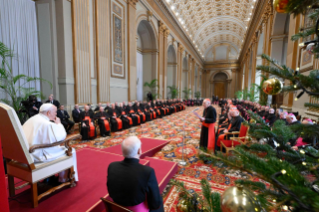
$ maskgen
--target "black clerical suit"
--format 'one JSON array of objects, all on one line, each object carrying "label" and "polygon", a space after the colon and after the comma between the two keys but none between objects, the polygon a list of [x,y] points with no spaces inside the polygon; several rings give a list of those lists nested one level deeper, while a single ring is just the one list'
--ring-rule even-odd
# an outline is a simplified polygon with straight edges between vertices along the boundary
[{"label": "black clerical suit", "polygon": [[80,116],[81,112],[80,108],[79,110],[75,109],[72,110],[72,115],[74,122],[79,123],[77,122],[81,122],[81,117]]},{"label": "black clerical suit", "polygon": [[60,104],[58,100],[53,99],[52,101],[48,100],[47,99],[46,103],[50,103],[54,105],[58,108],[60,107]]},{"label": "black clerical suit", "polygon": [[61,122],[65,129],[68,134],[69,132],[74,125],[74,122],[69,120],[70,118],[70,117],[67,111],[63,110],[62,112],[62,110],[58,110],[57,113],[57,117],[59,117],[61,121]]},{"label": "black clerical suit", "polygon": [[[42,102],[39,102],[38,101],[30,103],[29,112],[29,117],[31,117],[39,113],[39,110],[42,104]],[[32,108],[34,107],[37,109]]]},{"label": "black clerical suit", "polygon": [[122,161],[116,162],[111,163],[108,168],[107,183],[107,188],[110,195],[114,202],[125,207],[126,206],[134,206],[139,204],[143,202],[147,199],[148,208],[152,211],[164,212],[162,198],[159,191],[158,183],[156,178],[154,169],[150,167],[139,164],[139,160],[134,158],[126,158]]},{"label": "black clerical suit", "polygon": [[[203,111],[203,116],[205,119],[204,123],[209,124],[215,123],[216,121],[216,111],[214,107],[210,106]],[[201,129],[200,142],[200,147],[202,147],[207,148],[208,142],[209,132],[209,128],[202,125]]]},{"label": "black clerical suit", "polygon": [[269,126],[272,126],[276,120],[276,118],[275,114],[269,114],[267,118],[266,117],[266,122],[269,123]]},{"label": "black clerical suit", "polygon": [[[103,112],[105,111],[101,112],[100,111],[95,114],[94,115],[94,119],[97,119],[97,122],[99,126],[100,130],[100,135],[104,137],[106,136],[110,136],[111,134],[109,120],[110,119],[109,115],[105,112]],[[108,123],[108,125],[104,121],[106,120]],[[102,119],[103,118],[105,119]],[[107,128],[108,127],[108,130]]]}]

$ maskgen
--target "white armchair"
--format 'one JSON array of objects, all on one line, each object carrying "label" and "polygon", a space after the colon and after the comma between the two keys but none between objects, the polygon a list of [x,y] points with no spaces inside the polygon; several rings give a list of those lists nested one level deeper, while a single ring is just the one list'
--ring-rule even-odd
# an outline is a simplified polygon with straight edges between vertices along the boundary
[{"label": "white armchair", "polygon": [[[30,183],[31,187],[33,203],[33,207],[38,207],[38,201],[43,197],[65,186],[73,187],[77,184],[74,183],[74,170],[73,165],[72,148],[68,146],[70,141],[76,139],[81,138],[81,135],[76,135],[68,137],[63,141],[58,142],[51,144],[29,146],[25,136],[21,125],[16,113],[13,108],[3,103],[0,103],[0,115],[1,119],[0,126],[0,133],[2,144],[3,154],[7,162],[7,169],[9,188],[9,196],[15,196],[14,177],[15,177]],[[59,145],[63,144],[67,147],[66,155],[57,159],[56,160],[44,163],[34,163],[31,153],[36,149],[42,148],[46,148]],[[38,196],[37,191],[37,182],[63,171],[65,170],[69,170],[69,181],[57,186]]]}]

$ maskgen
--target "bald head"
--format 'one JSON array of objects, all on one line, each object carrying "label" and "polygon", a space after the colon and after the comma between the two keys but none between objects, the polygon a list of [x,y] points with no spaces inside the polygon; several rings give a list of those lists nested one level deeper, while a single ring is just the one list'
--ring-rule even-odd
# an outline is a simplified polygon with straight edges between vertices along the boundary
[{"label": "bald head", "polygon": [[55,120],[57,114],[57,110],[56,106],[50,103],[45,103],[44,105],[43,103],[39,110],[40,113],[46,116],[51,120]]},{"label": "bald head", "polygon": [[239,116],[239,111],[237,110],[231,110],[230,114],[232,117],[236,117]]},{"label": "bald head", "polygon": [[141,142],[138,137],[134,136],[131,136],[127,138],[122,142],[122,153],[125,158],[139,158],[142,152],[141,151]]}]

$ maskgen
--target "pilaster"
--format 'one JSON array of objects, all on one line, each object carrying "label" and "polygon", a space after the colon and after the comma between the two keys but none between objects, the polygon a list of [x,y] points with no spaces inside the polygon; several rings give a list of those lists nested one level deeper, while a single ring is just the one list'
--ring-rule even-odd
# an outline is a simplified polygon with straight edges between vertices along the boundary
[{"label": "pilaster", "polygon": [[162,88],[163,92],[162,95],[165,100],[166,98],[167,82],[167,55],[168,49],[166,48],[167,46],[168,41],[167,40],[168,36],[170,32],[169,29],[165,29],[163,33],[163,39],[164,37],[163,46],[164,51],[163,54],[164,65],[165,64],[163,67],[163,90]]},{"label": "pilaster", "polygon": [[128,61],[128,65],[127,69],[128,73],[128,101],[135,100],[137,99],[137,87],[136,82],[137,78],[136,61],[136,48],[137,50],[136,43],[136,4],[139,0],[127,0],[127,35],[128,55],[127,53]]},{"label": "pilaster", "polygon": [[164,46],[164,33],[167,29],[167,28],[162,21],[158,21],[158,32],[159,30],[158,39],[158,81],[159,87],[158,94],[163,95],[164,76],[164,68],[166,65],[164,62],[164,53],[166,48]]}]

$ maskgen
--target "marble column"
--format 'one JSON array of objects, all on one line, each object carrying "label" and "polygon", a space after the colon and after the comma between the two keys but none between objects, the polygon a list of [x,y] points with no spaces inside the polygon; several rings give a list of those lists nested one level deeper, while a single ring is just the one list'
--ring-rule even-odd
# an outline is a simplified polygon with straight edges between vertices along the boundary
[{"label": "marble column", "polygon": [[182,86],[182,82],[183,66],[183,56],[184,48],[179,42],[178,44],[178,53],[179,57],[178,64],[179,64],[178,69],[178,84],[179,94],[179,98],[182,98],[182,90],[183,90]]},{"label": "marble column", "polygon": [[233,69],[231,70],[232,76],[231,74],[232,81],[230,87],[231,85],[231,93],[230,97],[232,98],[235,97],[235,92],[237,92],[237,87],[238,79],[237,75],[238,71],[237,69]]},{"label": "marble column", "polygon": [[[287,67],[289,67],[294,70],[296,70],[298,63],[298,54],[299,50],[298,46],[298,42],[291,41],[291,39],[288,39],[288,45],[286,63]],[[288,38],[291,38],[291,36],[298,33],[300,24],[301,15],[298,15],[298,16],[294,18],[292,14],[290,17],[289,27],[289,31]],[[287,95],[284,95],[284,99],[283,103],[285,107],[286,106],[288,110],[292,108],[293,104],[293,92],[291,92]],[[285,85],[290,85],[290,81],[286,80],[285,83]]]},{"label": "marble column", "polygon": [[[164,79],[163,71],[166,64],[164,64],[164,49],[165,51],[164,44],[164,33],[166,30],[167,29],[163,22],[159,21],[158,22],[159,29],[158,40],[158,86],[159,84],[158,94],[162,95],[164,91],[163,90],[163,77]],[[164,97],[163,95],[162,97]]]},{"label": "marble column", "polygon": [[57,44],[58,67],[59,75],[58,81],[59,85],[59,94],[60,92],[59,99],[61,104],[65,104],[66,109],[69,110],[73,109],[73,106],[75,102],[74,93],[74,77],[73,54],[73,48],[72,41],[73,43],[72,30],[72,21],[71,2],[64,0],[55,0],[55,7],[56,11],[57,39],[60,41]]},{"label": "marble column", "polygon": [[191,83],[192,95],[191,95],[193,99],[195,96],[195,60],[196,59],[192,58],[192,66],[191,79]]},{"label": "marble column", "polygon": [[128,63],[127,67],[128,75],[128,101],[135,100],[137,99],[137,87],[136,82],[137,78],[136,59],[137,61],[136,51],[137,47],[136,46],[136,4],[139,0],[127,0],[127,25],[126,23],[127,29],[127,39],[128,51],[127,55],[128,59],[127,58]]},{"label": "marble column", "polygon": [[248,83],[249,78],[249,74],[250,58],[251,53],[250,51],[247,55],[246,59],[245,70],[245,74],[244,78],[245,76],[244,87],[245,89],[248,88],[249,82]]},{"label": "marble column", "polygon": [[170,32],[168,29],[166,29],[163,34],[163,51],[164,49],[163,54],[163,65],[164,63],[163,68],[163,88],[162,90],[163,94],[162,92],[163,99],[165,99],[167,98],[166,94],[167,86],[167,51],[168,51],[166,47],[167,47],[167,43],[168,41],[167,39]]},{"label": "marble column", "polygon": [[257,56],[258,44],[256,40],[256,38],[254,38],[252,46],[253,52],[251,68],[252,69],[251,76],[251,80],[250,84],[251,86],[254,82],[255,84],[256,74],[256,70]]},{"label": "marble column", "polygon": [[192,59],[191,55],[188,55],[188,72],[187,76],[188,74],[188,78],[187,82],[188,81],[187,85],[187,89],[191,89],[191,80],[192,66]]}]

